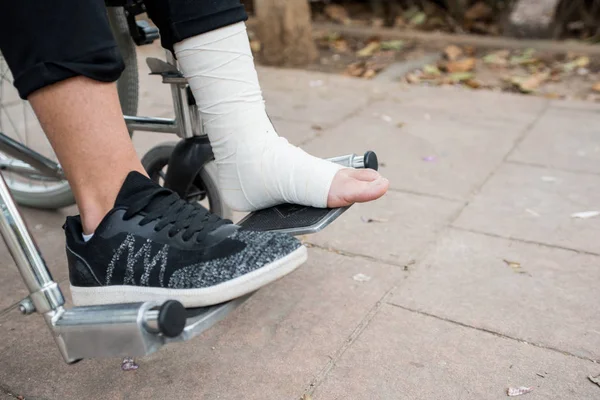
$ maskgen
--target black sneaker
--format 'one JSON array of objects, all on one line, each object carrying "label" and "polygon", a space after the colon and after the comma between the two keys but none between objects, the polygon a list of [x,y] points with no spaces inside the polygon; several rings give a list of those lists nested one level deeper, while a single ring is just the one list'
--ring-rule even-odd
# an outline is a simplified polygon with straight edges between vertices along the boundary
[{"label": "black sneaker", "polygon": [[198,205],[188,203],[171,191],[161,187],[137,172],[131,172],[127,177],[116,199],[115,206],[104,218],[89,241],[84,243],[80,216],[68,217],[64,227],[66,232],[66,245],[73,301],[75,305],[93,305],[150,301],[179,300],[185,307],[201,307],[225,302],[256,290],[286,275],[306,261],[307,249],[296,239],[286,234],[247,231],[208,212]]}]

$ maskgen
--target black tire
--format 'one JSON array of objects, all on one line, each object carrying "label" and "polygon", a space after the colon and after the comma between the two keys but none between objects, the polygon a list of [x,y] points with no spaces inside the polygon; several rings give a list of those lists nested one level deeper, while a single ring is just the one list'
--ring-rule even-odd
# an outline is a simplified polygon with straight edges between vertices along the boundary
[{"label": "black tire", "polygon": [[[204,192],[208,203],[208,209],[214,214],[226,219],[232,219],[233,215],[232,211],[225,203],[221,195],[217,185],[217,167],[213,160],[205,165],[195,180],[193,186],[194,192]],[[160,184],[161,175],[160,174],[163,169],[168,166],[169,159],[177,143],[165,143],[154,147],[143,156],[141,161],[143,166],[151,179]],[[188,196],[187,201],[199,200]]]}]

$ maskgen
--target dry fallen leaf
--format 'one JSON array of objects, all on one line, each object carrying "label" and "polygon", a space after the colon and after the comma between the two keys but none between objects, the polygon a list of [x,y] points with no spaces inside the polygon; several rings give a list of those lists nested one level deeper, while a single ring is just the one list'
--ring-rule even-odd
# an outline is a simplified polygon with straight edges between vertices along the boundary
[{"label": "dry fallen leaf", "polygon": [[409,83],[415,84],[420,83],[420,79],[418,75],[408,73],[405,77],[406,81]]},{"label": "dry fallen leaf", "polygon": [[451,61],[446,64],[446,68],[449,73],[463,72],[467,72],[471,71],[475,68],[476,62],[476,58],[468,58],[458,61]]},{"label": "dry fallen leaf", "polygon": [[544,94],[544,97],[550,99],[560,99],[562,97],[559,93],[551,92],[552,93],[548,93]]},{"label": "dry fallen leaf", "polygon": [[402,40],[388,40],[390,41],[385,41],[381,42],[381,49],[384,50],[397,50],[395,51],[401,50],[404,45],[404,41]]},{"label": "dry fallen leaf", "polygon": [[457,60],[463,53],[462,49],[455,45],[449,45],[444,51],[445,56],[448,60],[453,61]]},{"label": "dry fallen leaf", "polygon": [[499,35],[500,31],[498,25],[491,23],[476,21],[478,22],[473,22],[470,26],[470,28],[473,32],[477,33],[481,33],[491,35]]},{"label": "dry fallen leaf", "polygon": [[330,47],[335,51],[341,53],[347,52],[349,50],[349,46],[347,41],[343,38],[339,38],[331,42]]},{"label": "dry fallen leaf", "polygon": [[592,382],[600,386],[600,374],[596,376],[589,375],[591,376],[588,376],[588,379]]},{"label": "dry fallen leaf", "polygon": [[362,77],[366,79],[370,79],[374,77],[377,73],[375,70],[371,69],[367,69],[362,76]]},{"label": "dry fallen leaf", "polygon": [[419,12],[413,16],[410,20],[410,25],[415,26],[417,26],[423,24],[427,19],[427,15],[423,12]]},{"label": "dry fallen leaf", "polygon": [[308,394],[304,394],[301,399],[302,400],[312,400],[312,397]]},{"label": "dry fallen leaf", "polygon": [[511,53],[507,50],[503,50],[491,53],[490,53],[483,57],[484,63],[494,66],[503,67],[508,65],[508,57]]},{"label": "dry fallen leaf", "polygon": [[261,42],[258,40],[251,40],[250,43],[250,45],[252,52],[256,53],[260,52],[261,48]]},{"label": "dry fallen leaf", "polygon": [[464,84],[467,86],[473,89],[478,89],[482,87],[482,83],[479,80],[475,79],[469,79],[464,82]]},{"label": "dry fallen leaf", "polygon": [[357,62],[349,65],[348,66],[345,71],[344,74],[349,76],[358,77],[362,76],[366,69],[363,62]]},{"label": "dry fallen leaf", "polygon": [[425,65],[423,68],[423,73],[428,77],[437,77],[441,75],[441,73],[438,67],[434,65]]},{"label": "dry fallen leaf", "polygon": [[507,389],[507,395],[510,397],[518,396],[523,395],[529,393],[533,391],[533,387],[517,387],[515,388],[511,387]]},{"label": "dry fallen leaf", "polygon": [[467,10],[468,11],[464,14],[465,19],[473,21],[478,20],[486,19],[490,18],[493,14],[493,9],[484,2],[480,1]]},{"label": "dry fallen leaf", "polygon": [[375,52],[379,50],[381,46],[381,43],[377,41],[372,41],[355,54],[359,57],[368,57],[372,56]]},{"label": "dry fallen leaf", "polygon": [[600,82],[598,82],[593,85],[592,90],[596,92],[600,92]]},{"label": "dry fallen leaf", "polygon": [[527,48],[529,49],[524,50],[522,54],[520,55],[516,55],[510,58],[510,64],[513,65],[526,65],[534,63],[536,63],[540,60],[537,59],[532,56],[536,53],[536,50],[531,48]]},{"label": "dry fallen leaf", "polygon": [[537,73],[532,75],[528,77],[515,77],[511,78],[511,82],[523,93],[531,93],[535,91],[542,83],[548,79],[550,75],[547,71],[543,73]]},{"label": "dry fallen leaf", "polygon": [[521,264],[519,262],[511,261],[504,259],[503,261],[510,267],[514,269],[518,269],[521,268]]},{"label": "dry fallen leaf", "polygon": [[563,65],[563,70],[566,72],[571,72],[576,69],[579,68],[584,68],[588,66],[590,62],[590,61],[589,57],[585,56],[581,56],[570,62]]},{"label": "dry fallen leaf", "polygon": [[346,8],[340,5],[336,4],[329,4],[325,6],[324,11],[327,17],[334,21],[344,24],[350,24],[350,19],[348,14]]},{"label": "dry fallen leaf", "polygon": [[456,72],[451,74],[450,74],[444,78],[444,83],[448,83],[450,84],[454,83],[458,83],[473,79],[475,75],[471,72]]}]

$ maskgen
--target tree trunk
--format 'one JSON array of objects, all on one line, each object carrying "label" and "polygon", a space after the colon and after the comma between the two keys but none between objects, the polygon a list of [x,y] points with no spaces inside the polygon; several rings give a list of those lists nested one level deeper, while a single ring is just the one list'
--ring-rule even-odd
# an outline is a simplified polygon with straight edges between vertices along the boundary
[{"label": "tree trunk", "polygon": [[[503,29],[503,33],[508,36],[532,38],[547,38],[551,36],[553,28],[552,23],[553,18],[558,6],[559,0],[517,0],[508,18],[505,22]],[[573,0],[569,0],[565,3],[575,3]]]},{"label": "tree trunk", "polygon": [[318,54],[312,36],[312,28],[309,5],[307,0],[254,0],[254,7],[258,22],[257,34],[261,44],[261,51],[260,58],[263,63],[269,65],[304,66],[314,61]]}]

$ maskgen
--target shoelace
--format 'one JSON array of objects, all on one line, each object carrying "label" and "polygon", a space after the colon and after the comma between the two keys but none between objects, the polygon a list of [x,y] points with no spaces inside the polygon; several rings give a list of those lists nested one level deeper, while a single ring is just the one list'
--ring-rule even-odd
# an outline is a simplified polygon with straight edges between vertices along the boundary
[{"label": "shoelace", "polygon": [[197,204],[192,204],[180,198],[177,194],[165,189],[159,189],[144,196],[129,206],[122,219],[128,220],[142,211],[146,211],[146,215],[138,222],[142,226],[159,219],[159,221],[154,228],[157,232],[170,226],[168,233],[169,237],[173,237],[183,230],[182,240],[188,241],[197,233],[204,231],[204,235],[199,234],[195,240],[200,243],[204,237],[219,226],[230,222],[223,219],[209,212]]}]

